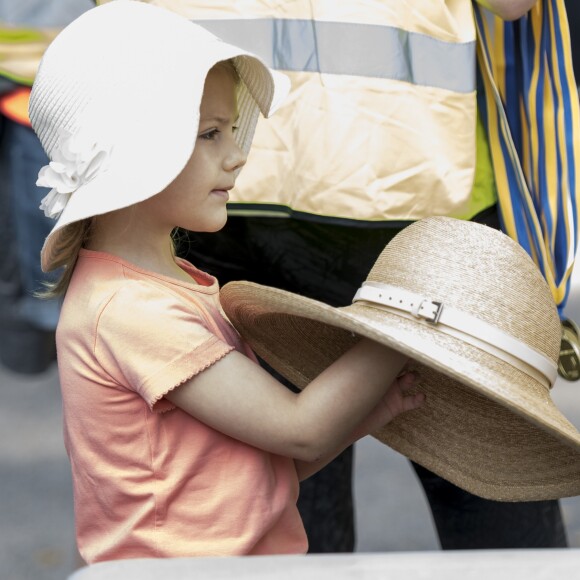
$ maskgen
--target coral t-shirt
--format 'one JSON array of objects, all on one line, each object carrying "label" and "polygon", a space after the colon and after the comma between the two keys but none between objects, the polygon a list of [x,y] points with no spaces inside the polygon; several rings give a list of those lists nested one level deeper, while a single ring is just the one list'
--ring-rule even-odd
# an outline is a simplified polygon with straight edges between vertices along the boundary
[{"label": "coral t-shirt", "polygon": [[82,249],[63,306],[57,332],[58,362],[63,402],[65,444],[72,466],[77,538],[80,553],[87,562],[126,558],[305,553],[307,546],[305,531],[296,506],[299,485],[294,462],[288,458],[274,455],[226,436],[172,405],[164,395],[234,350],[253,356],[221,310],[217,280],[179,259],[179,266],[193,278],[191,283],[148,272],[110,254]]}]

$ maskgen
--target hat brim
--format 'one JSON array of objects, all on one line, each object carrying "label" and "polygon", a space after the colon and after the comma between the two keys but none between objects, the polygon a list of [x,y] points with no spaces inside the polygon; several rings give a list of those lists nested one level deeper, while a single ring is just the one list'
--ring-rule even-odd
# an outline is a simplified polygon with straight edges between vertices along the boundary
[{"label": "hat brim", "polygon": [[[88,11],[64,29],[46,51],[32,91],[30,113],[33,126],[50,158],[58,144],[54,126],[57,121],[73,134],[89,134],[95,144],[110,151],[105,168],[73,192],[57,222],[47,238],[41,252],[41,267],[46,272],[61,266],[59,258],[63,254],[64,230],[70,224],[144,201],[165,189],[181,172],[193,152],[196,140],[203,89],[208,72],[219,62],[232,60],[241,80],[238,90],[238,126],[235,138],[245,154],[249,151],[260,112],[265,116],[272,114],[288,94],[291,83],[286,76],[270,69],[256,55],[221,40],[202,27],[167,10],[138,2],[130,3],[113,2]],[[95,79],[84,79],[84,86],[62,95],[61,82],[53,80],[63,75],[67,82],[78,72],[73,64],[84,58],[84,69],[96,68]],[[123,53],[115,56],[118,62],[104,72],[99,64],[102,58],[101,45],[104,34],[111,45],[122,43]],[[104,82],[105,77],[110,86],[107,91],[98,90],[99,99],[90,94],[90,83]],[[131,27],[131,40],[127,40],[127,25],[138,20],[142,27]],[[171,37],[152,39],[150,35],[171,30]]]},{"label": "hat brim", "polygon": [[260,357],[301,389],[363,336],[383,344],[409,356],[420,377],[418,389],[427,395],[426,402],[420,409],[402,415],[372,435],[410,459],[466,490],[482,497],[500,501],[532,501],[572,496],[580,494],[580,434],[555,406],[547,389],[521,371],[481,350],[440,332],[427,323],[416,322],[359,303],[343,308],[337,308],[285,291],[248,282],[232,282],[222,287],[221,298],[223,308],[235,327]]}]

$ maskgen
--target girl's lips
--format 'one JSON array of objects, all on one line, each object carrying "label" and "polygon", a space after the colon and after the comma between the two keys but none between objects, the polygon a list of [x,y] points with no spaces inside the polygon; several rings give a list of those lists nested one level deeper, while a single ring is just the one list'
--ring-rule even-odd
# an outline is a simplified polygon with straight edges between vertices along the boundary
[{"label": "girl's lips", "polygon": [[226,190],[216,189],[211,191],[211,193],[220,197],[221,197],[227,201],[229,200],[229,192]]}]

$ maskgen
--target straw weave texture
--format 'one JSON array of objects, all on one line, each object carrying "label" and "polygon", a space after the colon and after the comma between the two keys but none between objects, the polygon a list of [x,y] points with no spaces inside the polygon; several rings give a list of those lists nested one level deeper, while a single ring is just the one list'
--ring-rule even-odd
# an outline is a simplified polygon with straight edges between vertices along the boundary
[{"label": "straw weave texture", "polygon": [[[580,435],[553,403],[548,388],[513,366],[479,348],[444,333],[428,322],[405,318],[363,302],[339,309],[283,291],[245,282],[233,282],[222,288],[222,303],[229,318],[259,355],[301,389],[358,340],[357,336],[366,336],[409,355],[420,378],[417,388],[428,396],[422,409],[401,415],[374,435],[383,442],[468,491],[487,498],[506,501],[539,500],[580,494]],[[483,225],[446,218],[426,218],[406,228],[389,243],[370,272],[367,280],[397,286],[451,306],[498,327],[556,362],[560,343],[560,322],[549,288],[526,253],[508,237]],[[364,376],[352,392],[364,388]]]}]

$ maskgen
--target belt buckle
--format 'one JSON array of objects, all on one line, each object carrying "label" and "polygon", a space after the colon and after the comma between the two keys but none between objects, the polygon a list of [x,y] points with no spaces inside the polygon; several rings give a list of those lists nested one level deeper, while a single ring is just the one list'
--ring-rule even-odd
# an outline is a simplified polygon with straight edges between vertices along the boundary
[{"label": "belt buckle", "polygon": [[[440,318],[443,307],[443,303],[441,302],[424,299],[420,304],[417,310],[417,315],[431,324],[436,325]],[[429,306],[435,306],[434,310],[424,312],[425,304]]]}]

